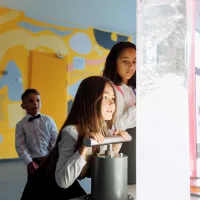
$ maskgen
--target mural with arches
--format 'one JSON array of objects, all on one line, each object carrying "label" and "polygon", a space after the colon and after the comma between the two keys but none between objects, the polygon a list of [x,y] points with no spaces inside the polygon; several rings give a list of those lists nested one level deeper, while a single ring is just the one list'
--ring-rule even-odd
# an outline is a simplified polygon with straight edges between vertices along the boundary
[{"label": "mural with arches", "polygon": [[0,10],[0,42],[1,46],[0,51],[0,159],[17,157],[15,150],[15,125],[25,114],[21,107],[21,95],[24,90],[29,87],[28,83],[29,63],[29,55],[31,50],[35,50],[49,52],[58,52],[63,55],[67,55],[68,60],[68,64],[66,68],[66,73],[70,74],[70,78],[68,81],[68,87],[66,87],[67,99],[66,105],[70,108],[77,89],[82,79],[91,75],[99,75],[101,72],[107,55],[112,46],[119,41],[126,40],[132,41],[132,37],[104,31],[89,27],[84,27],[66,22],[53,21],[52,19],[43,18],[38,20],[38,17],[29,16],[29,14],[1,7]]}]

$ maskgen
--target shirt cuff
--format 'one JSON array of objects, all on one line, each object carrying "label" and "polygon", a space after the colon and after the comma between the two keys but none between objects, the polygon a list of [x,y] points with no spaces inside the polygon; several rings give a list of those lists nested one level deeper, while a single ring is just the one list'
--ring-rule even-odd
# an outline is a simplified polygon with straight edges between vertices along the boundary
[{"label": "shirt cuff", "polygon": [[33,158],[25,158],[24,161],[25,165],[29,166],[27,165],[34,160],[31,159]]}]

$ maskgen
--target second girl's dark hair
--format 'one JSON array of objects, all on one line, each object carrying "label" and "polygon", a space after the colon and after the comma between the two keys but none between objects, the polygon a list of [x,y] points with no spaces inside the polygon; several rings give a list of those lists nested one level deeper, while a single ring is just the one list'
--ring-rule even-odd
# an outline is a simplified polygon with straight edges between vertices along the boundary
[{"label": "second girl's dark hair", "polygon": [[[103,69],[103,76],[108,78],[116,85],[121,85],[123,81],[122,80],[122,79],[117,72],[117,59],[121,53],[122,53],[124,49],[130,49],[130,48],[135,50],[136,52],[136,45],[130,42],[126,41],[121,41],[113,46],[108,55],[106,59],[104,71]],[[128,85],[131,86],[134,90],[136,87],[136,71],[135,73],[130,80],[129,78]]]}]

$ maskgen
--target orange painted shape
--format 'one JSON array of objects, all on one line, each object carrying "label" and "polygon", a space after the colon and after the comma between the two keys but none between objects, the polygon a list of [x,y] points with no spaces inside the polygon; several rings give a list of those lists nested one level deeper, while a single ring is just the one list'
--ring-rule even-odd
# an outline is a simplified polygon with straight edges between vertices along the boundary
[{"label": "orange painted shape", "polygon": [[66,57],[62,58],[57,58],[55,53],[51,53],[35,51],[31,51],[31,59],[30,63],[31,63],[30,77],[31,75],[30,81],[31,79],[30,87],[35,88],[40,92],[41,96],[42,104],[41,113],[51,116],[57,124],[58,129],[60,129],[63,123],[66,118],[67,112],[67,99],[66,84],[67,76],[66,69],[67,59]]}]

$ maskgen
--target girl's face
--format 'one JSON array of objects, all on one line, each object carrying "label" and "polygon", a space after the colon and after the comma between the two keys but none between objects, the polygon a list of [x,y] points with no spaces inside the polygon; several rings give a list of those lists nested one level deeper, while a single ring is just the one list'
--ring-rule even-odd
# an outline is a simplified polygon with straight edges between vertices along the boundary
[{"label": "girl's face", "polygon": [[128,49],[124,49],[120,55],[118,57],[116,62],[117,68],[117,72],[122,79],[124,84],[127,84],[129,79],[133,76],[136,70],[136,52],[135,50],[131,48],[126,48]]},{"label": "girl's face", "polygon": [[114,91],[112,87],[108,82],[105,86],[103,93],[103,96],[101,104],[101,114],[103,118],[103,120],[111,120],[114,112],[115,110],[115,95]]}]

